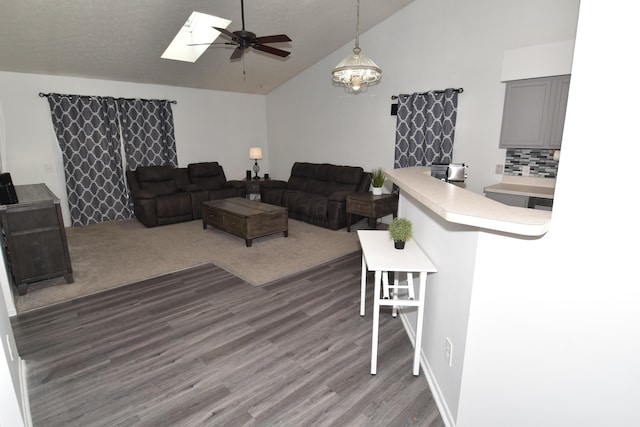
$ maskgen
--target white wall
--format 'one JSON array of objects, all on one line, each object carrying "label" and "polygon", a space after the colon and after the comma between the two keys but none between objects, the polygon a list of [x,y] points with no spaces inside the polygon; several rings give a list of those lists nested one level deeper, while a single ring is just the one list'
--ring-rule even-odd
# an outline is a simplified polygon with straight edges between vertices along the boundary
[{"label": "white wall", "polygon": [[[477,255],[478,229],[445,221],[426,208],[419,202],[401,192],[399,216],[411,219],[413,223],[413,238],[437,267],[438,272],[428,276],[425,300],[425,317],[423,326],[422,345],[423,365],[433,393],[440,405],[441,415],[453,426],[457,415],[462,384],[468,324],[475,272],[475,260]],[[410,336],[415,337],[415,327],[417,319],[417,310],[404,309],[405,323],[410,329]],[[446,338],[452,343],[452,366],[449,367],[444,353]]]},{"label": "white wall", "polygon": [[[360,43],[363,53],[373,59],[383,70],[382,82],[357,96],[347,94],[340,88],[332,86],[330,73],[337,63],[352,52],[352,42],[266,96],[271,163],[275,176],[288,178],[292,162],[297,160],[326,161],[341,164],[361,165],[367,169],[379,166],[393,168],[395,132],[395,117],[390,116],[391,95],[462,86],[465,92],[460,95],[453,161],[469,164],[467,188],[481,195],[483,187],[501,181],[501,175],[495,175],[495,164],[504,164],[505,151],[498,148],[505,86],[501,81],[503,55],[506,50],[573,39],[575,35],[579,0],[514,1],[510,0],[460,0],[454,1],[432,0],[417,0],[361,36]],[[366,6],[360,12],[366,15]]]},{"label": "white wall", "polygon": [[[15,309],[13,313],[8,313],[7,306],[13,306],[13,300],[6,302],[6,293],[0,291],[0,340],[2,341],[0,345],[0,426],[13,426],[17,427],[25,424],[23,417],[23,412],[29,408],[23,408],[23,396],[26,396],[26,385],[22,384],[21,366],[22,360],[18,354],[10,320],[9,315],[15,315]],[[9,286],[4,262],[0,262],[0,284],[5,292]],[[3,256],[0,254],[0,260],[4,261]]]},{"label": "white wall", "polygon": [[253,164],[248,155],[250,147],[257,146],[262,147],[265,158],[261,161],[262,171],[268,171],[269,154],[266,127],[266,96],[152,85],[148,85],[100,80],[0,72],[0,158],[2,162],[2,171],[11,173],[15,185],[44,182],[60,199],[66,226],[70,225],[64,177],[58,146],[54,133],[47,99],[38,96],[38,92],[121,97],[177,100],[177,104],[173,105],[176,143],[179,165],[184,166],[192,162],[217,161],[223,166],[228,179],[244,179],[246,170]]}]

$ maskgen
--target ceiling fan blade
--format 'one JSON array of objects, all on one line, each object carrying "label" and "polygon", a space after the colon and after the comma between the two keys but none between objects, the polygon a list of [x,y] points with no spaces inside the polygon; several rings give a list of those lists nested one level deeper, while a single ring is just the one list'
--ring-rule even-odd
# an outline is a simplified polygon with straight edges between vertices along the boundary
[{"label": "ceiling fan blade", "polygon": [[240,47],[237,47],[232,54],[230,58],[230,60],[235,60],[241,58],[243,54],[244,49]]},{"label": "ceiling fan blade", "polygon": [[257,37],[254,41],[261,44],[265,43],[269,43],[288,42],[292,41],[287,35],[283,34],[278,34],[280,35],[273,35],[269,36]]},{"label": "ceiling fan blade", "polygon": [[259,50],[264,52],[282,57],[286,57],[291,54],[290,53],[290,52],[264,45],[260,44],[256,44],[252,46],[254,49]]},{"label": "ceiling fan blade", "polygon": [[239,38],[233,33],[224,28],[212,27],[213,28],[232,40],[236,42],[239,42]]}]

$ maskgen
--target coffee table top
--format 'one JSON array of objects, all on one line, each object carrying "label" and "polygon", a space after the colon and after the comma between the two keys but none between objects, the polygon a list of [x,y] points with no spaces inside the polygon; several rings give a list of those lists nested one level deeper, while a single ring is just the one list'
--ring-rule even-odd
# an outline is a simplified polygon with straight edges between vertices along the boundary
[{"label": "coffee table top", "polygon": [[203,202],[202,205],[208,207],[235,213],[242,216],[249,216],[266,213],[269,214],[277,212],[287,211],[286,208],[253,200],[249,200],[241,197],[237,197],[233,198],[229,198]]}]

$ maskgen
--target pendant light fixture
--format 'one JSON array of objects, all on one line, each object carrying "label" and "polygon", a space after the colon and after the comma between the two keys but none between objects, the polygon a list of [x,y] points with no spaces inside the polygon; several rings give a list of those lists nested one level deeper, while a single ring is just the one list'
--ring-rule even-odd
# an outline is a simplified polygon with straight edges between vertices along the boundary
[{"label": "pendant light fixture", "polygon": [[371,59],[361,54],[361,50],[359,46],[359,18],[360,0],[356,0],[357,4],[357,14],[356,31],[355,46],[353,50],[353,54],[341,61],[334,69],[332,73],[333,81],[345,87],[347,91],[356,94],[360,93],[367,86],[375,83],[380,80],[382,71]]}]

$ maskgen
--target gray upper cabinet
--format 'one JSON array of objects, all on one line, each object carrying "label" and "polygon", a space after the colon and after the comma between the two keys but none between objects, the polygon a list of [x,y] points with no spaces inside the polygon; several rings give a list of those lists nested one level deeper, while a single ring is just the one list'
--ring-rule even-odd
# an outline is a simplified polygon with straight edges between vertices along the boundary
[{"label": "gray upper cabinet", "polygon": [[570,80],[570,75],[510,81],[506,85],[505,99],[500,144],[500,148],[526,148],[559,149],[561,145]]}]

